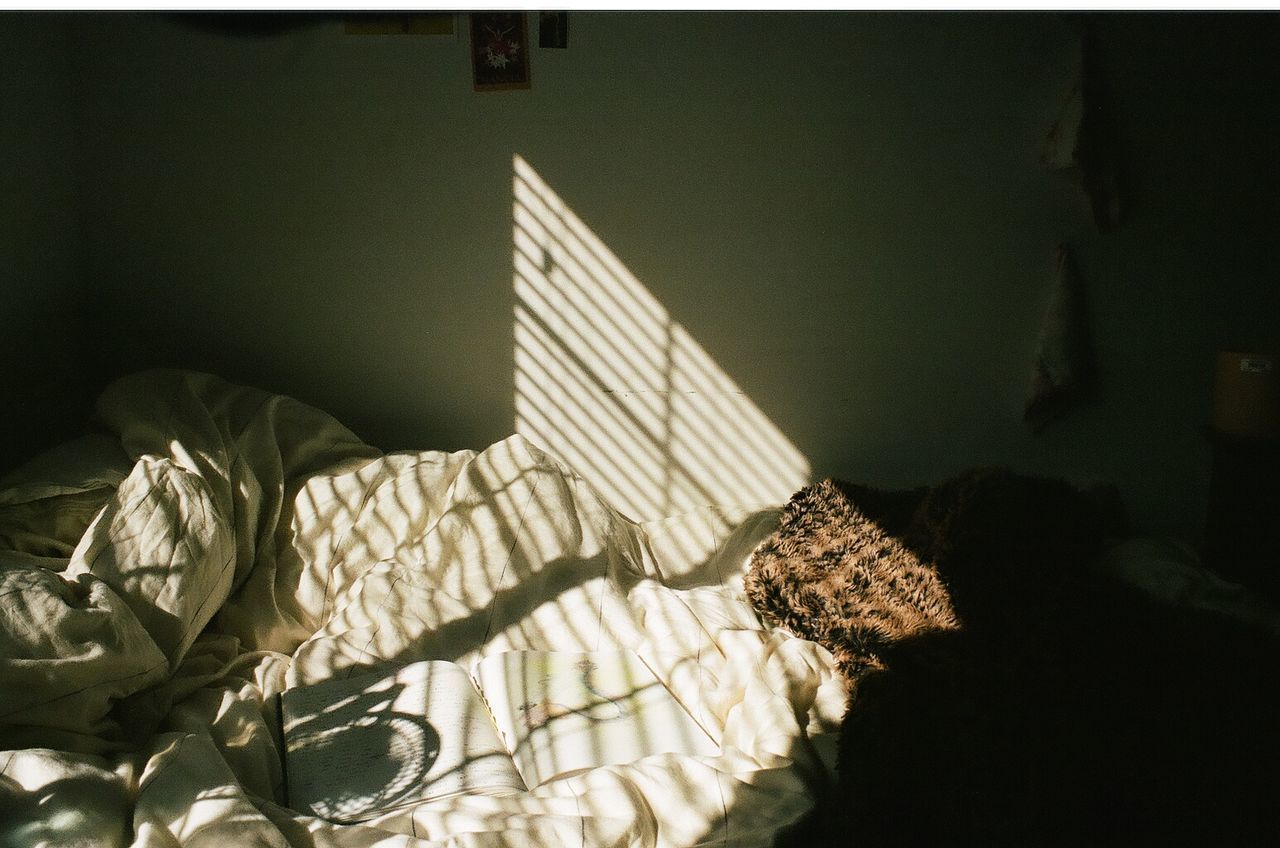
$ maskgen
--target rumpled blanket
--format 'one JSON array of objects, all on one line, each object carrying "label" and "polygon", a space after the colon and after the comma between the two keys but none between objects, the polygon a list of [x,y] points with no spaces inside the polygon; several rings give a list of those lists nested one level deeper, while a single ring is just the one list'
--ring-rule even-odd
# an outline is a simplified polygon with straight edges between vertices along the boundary
[{"label": "rumpled blanket", "polygon": [[[596,495],[589,482],[517,435],[480,450],[384,453],[365,444],[330,416],[297,401],[188,371],[150,371],[115,382],[97,402],[94,432],[37,458],[0,483],[0,845],[225,846],[764,845],[811,806],[813,788],[825,775],[847,692],[824,648],[762,625],[742,594],[742,572],[751,551],[776,522],[777,509],[723,504],[641,525],[628,521]],[[360,825],[338,825],[292,812],[283,795],[276,695],[290,686],[319,681],[350,667],[427,658],[470,661],[504,649],[600,650],[635,649],[722,745],[717,757],[666,755],[582,772],[513,797],[458,797],[399,810]]]}]

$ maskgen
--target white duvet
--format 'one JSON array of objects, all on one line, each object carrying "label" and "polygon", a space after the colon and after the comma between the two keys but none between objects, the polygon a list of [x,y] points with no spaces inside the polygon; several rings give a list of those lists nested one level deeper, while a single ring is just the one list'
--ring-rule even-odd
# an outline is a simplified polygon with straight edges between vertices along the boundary
[{"label": "white duvet", "polygon": [[[825,649],[762,626],[741,594],[741,573],[753,546],[773,527],[776,511],[718,506],[656,522],[632,523],[604,503],[585,480],[517,435],[477,452],[382,452],[365,445],[332,418],[292,399],[232,385],[208,375],[160,370],[127,377],[106,390],[95,413],[99,431],[35,459],[0,486],[0,845],[281,846],[541,845],[764,845],[811,806],[813,782],[824,776],[846,694]],[[285,806],[274,696],[289,686],[322,680],[349,666],[431,657],[462,661],[510,649],[596,650],[627,646],[643,655],[721,745],[719,757],[662,756],[578,773],[518,796],[454,798],[400,810],[364,824],[341,826],[297,814]]]}]

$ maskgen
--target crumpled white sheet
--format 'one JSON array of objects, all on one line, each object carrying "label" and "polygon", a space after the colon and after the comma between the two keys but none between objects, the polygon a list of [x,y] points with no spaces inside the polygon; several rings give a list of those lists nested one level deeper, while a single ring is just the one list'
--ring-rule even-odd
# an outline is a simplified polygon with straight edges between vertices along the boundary
[{"label": "crumpled white sheet", "polygon": [[[601,500],[586,481],[517,435],[479,451],[383,453],[363,443],[331,417],[296,401],[189,372],[151,371],[119,380],[98,401],[99,431],[35,459],[0,485],[0,845],[269,846],[764,845],[811,806],[813,786],[827,775],[846,692],[824,648],[762,626],[741,594],[741,575],[750,551],[775,523],[776,510],[718,506],[645,524],[629,522]],[[430,802],[359,825],[340,826],[298,814],[284,807],[275,696],[287,686],[323,679],[348,666],[424,658],[471,659],[509,649],[594,650],[622,646],[639,651],[723,746],[719,757],[663,756],[592,770],[510,797],[466,797]]]}]

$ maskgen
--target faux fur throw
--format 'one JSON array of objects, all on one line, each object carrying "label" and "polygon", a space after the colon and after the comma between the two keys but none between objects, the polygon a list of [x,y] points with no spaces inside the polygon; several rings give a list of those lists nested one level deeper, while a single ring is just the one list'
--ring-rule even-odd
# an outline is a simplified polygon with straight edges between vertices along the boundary
[{"label": "faux fur throw", "polygon": [[843,674],[851,678],[867,668],[882,668],[882,653],[889,644],[915,634],[955,628],[958,624],[948,591],[935,568],[893,533],[919,496],[913,492],[895,498],[828,478],[795,494],[784,509],[778,529],[757,548],[745,580],[746,593],[756,609],[773,622],[802,637],[829,648]]},{"label": "faux fur throw", "polygon": [[[1060,565],[1098,551],[1103,527],[1095,500],[1062,481],[1018,475],[1004,468],[977,468],[935,487],[900,491],[886,491],[829,479],[796,492],[783,511],[778,528],[756,549],[744,583],[748,597],[761,615],[795,634],[828,647],[844,675],[854,680],[864,670],[883,668],[887,649],[906,638],[968,625],[977,628],[1007,624],[1011,616],[1028,615],[1065,576]],[[991,615],[960,613],[977,609]]]}]

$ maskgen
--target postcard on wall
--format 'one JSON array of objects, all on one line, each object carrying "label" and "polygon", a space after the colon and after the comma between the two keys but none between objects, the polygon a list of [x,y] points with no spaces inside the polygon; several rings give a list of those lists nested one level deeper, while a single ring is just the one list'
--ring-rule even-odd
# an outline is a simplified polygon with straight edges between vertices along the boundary
[{"label": "postcard on wall", "polygon": [[568,12],[539,12],[539,48],[567,48],[568,26]]},{"label": "postcard on wall", "polygon": [[470,14],[472,62],[475,91],[480,91],[530,88],[530,81],[526,17],[524,13],[507,13],[485,12]]}]

